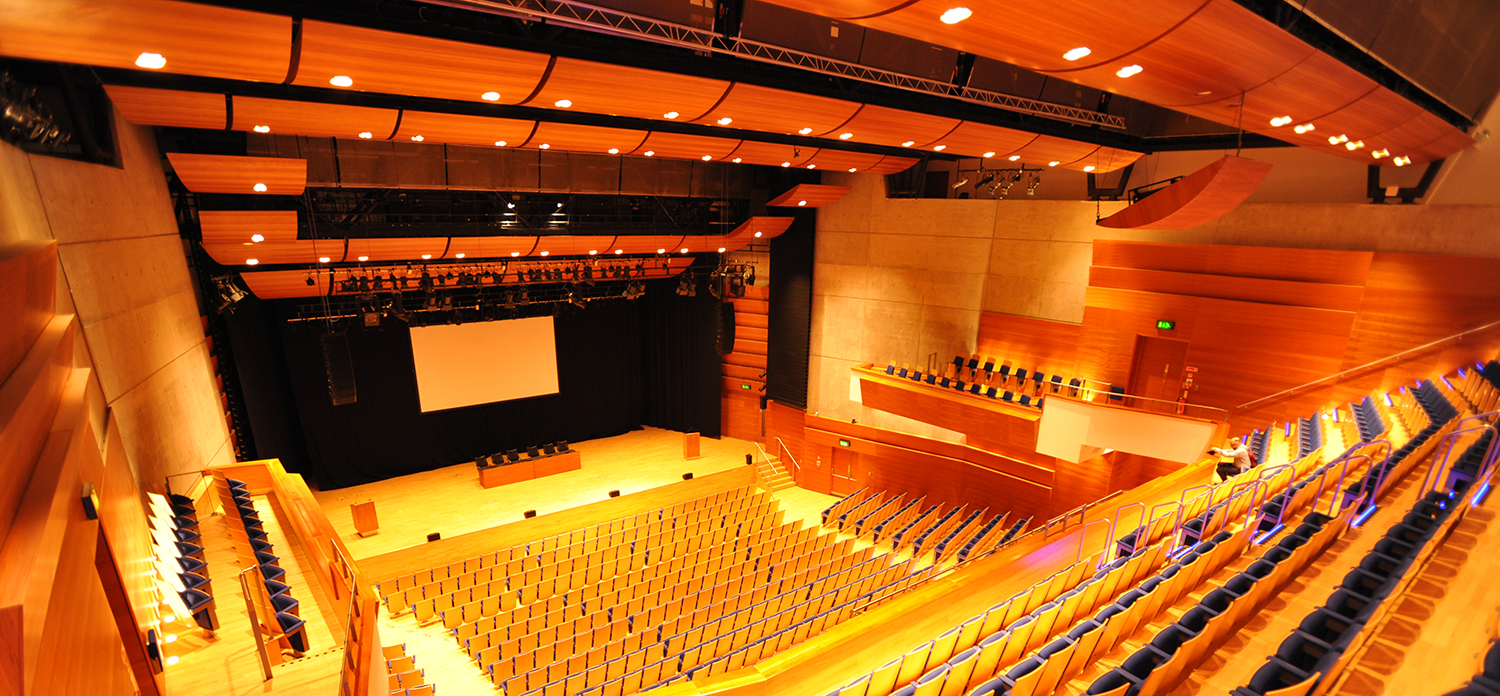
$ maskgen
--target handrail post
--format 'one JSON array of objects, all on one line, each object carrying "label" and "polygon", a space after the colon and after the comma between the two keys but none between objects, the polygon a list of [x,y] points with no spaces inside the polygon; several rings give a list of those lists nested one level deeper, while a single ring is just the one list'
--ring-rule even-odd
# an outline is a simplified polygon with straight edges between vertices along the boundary
[{"label": "handrail post", "polygon": [[238,576],[241,586],[243,595],[252,624],[252,631],[264,676],[263,681],[270,681],[273,677],[272,669],[269,655],[266,649],[264,637],[261,635],[259,614],[253,599],[249,582],[245,576],[250,573],[259,573],[259,566],[252,566],[241,571]]}]

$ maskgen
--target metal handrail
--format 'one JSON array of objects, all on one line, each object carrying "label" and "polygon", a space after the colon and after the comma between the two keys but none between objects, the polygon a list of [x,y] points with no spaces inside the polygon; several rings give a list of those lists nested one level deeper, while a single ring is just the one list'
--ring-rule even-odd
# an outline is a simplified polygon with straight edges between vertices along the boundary
[{"label": "metal handrail", "polygon": [[763,458],[775,474],[781,474],[782,472],[777,469],[774,462],[771,461],[768,454],[758,441],[753,443]]},{"label": "metal handrail", "polygon": [[1336,381],[1359,372],[1375,368],[1391,361],[1398,361],[1411,354],[1426,352],[1443,344],[1463,339],[1469,335],[1500,327],[1500,319],[1481,326],[1459,332],[1355,367],[1238,405],[1232,410],[1241,411],[1261,403],[1287,398],[1332,381]]},{"label": "metal handrail", "polygon": [[800,473],[800,465],[785,442],[778,436],[774,438],[780,446],[780,451],[786,452],[787,458],[792,462],[798,473]]},{"label": "metal handrail", "polygon": [[[1048,399],[1055,396],[1142,412],[1205,418],[1209,420],[1222,422],[1227,420],[1229,411],[1223,408],[1136,395],[1099,390],[1084,386],[1078,388],[1079,396],[1060,393],[1048,395]],[[1187,409],[1197,409],[1201,416],[1191,416],[1183,411]],[[1129,401],[1146,402],[1149,407],[1144,407],[1129,405]],[[1159,404],[1169,407],[1169,412],[1150,407]],[[1085,393],[1089,394],[1088,399],[1081,395]],[[1103,398],[1095,399],[1095,395]]]}]

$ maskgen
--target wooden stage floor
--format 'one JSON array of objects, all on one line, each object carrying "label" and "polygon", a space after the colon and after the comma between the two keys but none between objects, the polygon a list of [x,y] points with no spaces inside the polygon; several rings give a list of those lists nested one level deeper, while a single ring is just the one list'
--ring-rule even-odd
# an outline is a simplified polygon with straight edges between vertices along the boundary
[{"label": "wooden stage floor", "polygon": [[[683,434],[651,427],[614,437],[571,444],[583,456],[580,470],[488,489],[481,487],[472,462],[343,489],[315,492],[315,497],[356,560],[427,542],[427,534],[437,532],[445,538],[521,520],[525,511],[534,509],[540,515],[606,499],[611,489],[626,495],[679,481],[685,472],[704,475],[744,465],[747,453],[759,457],[753,442],[731,438],[701,439],[701,457],[689,461],[683,457]],[[349,505],[373,499],[380,525],[378,533],[362,539],[355,533]]]}]

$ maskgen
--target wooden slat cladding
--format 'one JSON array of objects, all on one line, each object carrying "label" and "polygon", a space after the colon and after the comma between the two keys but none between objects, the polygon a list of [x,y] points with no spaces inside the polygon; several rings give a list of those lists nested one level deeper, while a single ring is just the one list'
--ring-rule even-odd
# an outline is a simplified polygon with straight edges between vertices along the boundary
[{"label": "wooden slat cladding", "polygon": [[1305,282],[1208,274],[1094,266],[1090,268],[1089,285],[1094,287],[1207,297],[1212,298],[1346,311],[1358,311],[1365,291],[1363,286]]},{"label": "wooden slat cladding", "polygon": [[1092,266],[1099,266],[1194,273],[1331,284],[1364,285],[1374,252],[1361,252],[1261,247],[1096,240],[1093,246]]}]

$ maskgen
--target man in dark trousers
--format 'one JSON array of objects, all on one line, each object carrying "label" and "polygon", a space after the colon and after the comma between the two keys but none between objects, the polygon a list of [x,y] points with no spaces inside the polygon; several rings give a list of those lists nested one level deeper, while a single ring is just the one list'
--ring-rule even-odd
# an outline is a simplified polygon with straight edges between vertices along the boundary
[{"label": "man in dark trousers", "polygon": [[1209,453],[1229,458],[1228,462],[1222,460],[1217,466],[1215,472],[1220,481],[1225,481],[1234,476],[1244,472],[1250,468],[1250,454],[1248,448],[1242,444],[1241,438],[1235,437],[1230,440],[1228,448],[1210,448]]}]

